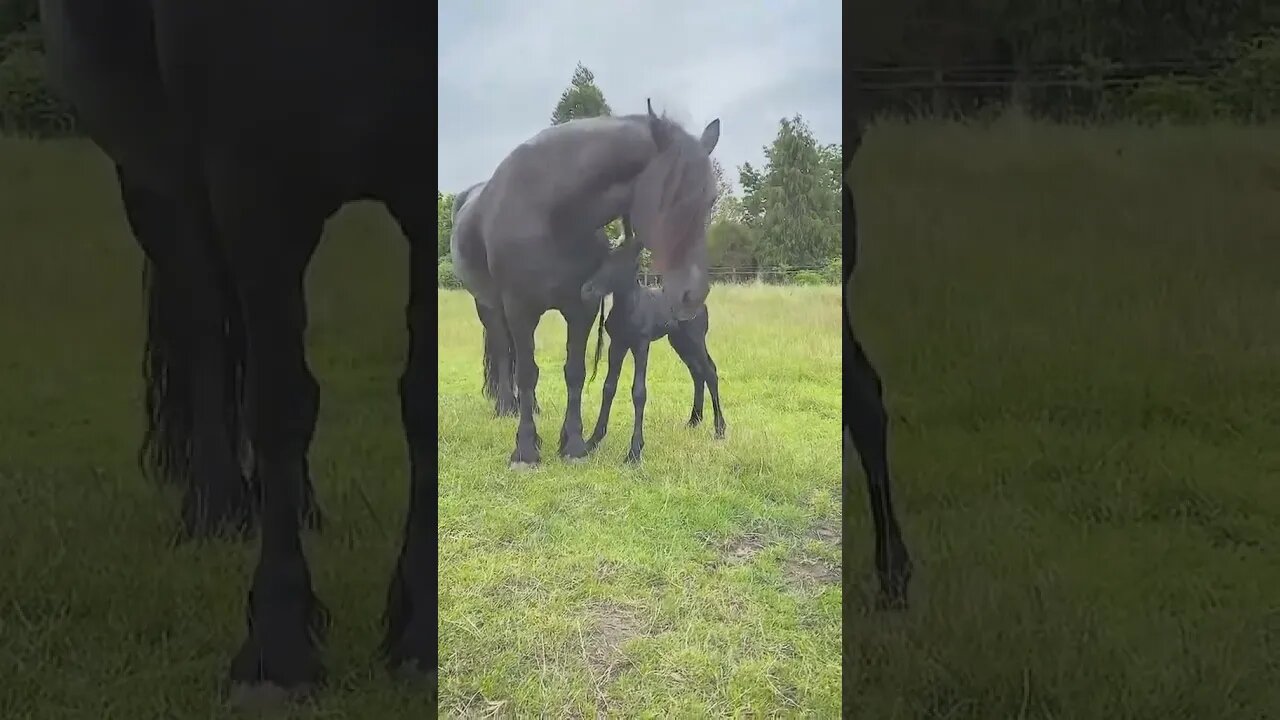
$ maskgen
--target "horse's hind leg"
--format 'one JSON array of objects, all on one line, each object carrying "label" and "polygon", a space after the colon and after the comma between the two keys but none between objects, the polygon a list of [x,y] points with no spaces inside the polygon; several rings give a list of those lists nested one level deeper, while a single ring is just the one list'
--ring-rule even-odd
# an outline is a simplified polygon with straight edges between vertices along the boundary
[{"label": "horse's hind leg", "polygon": [[290,194],[273,192],[249,180],[267,181],[234,172],[215,188],[225,193],[214,197],[230,267],[243,308],[248,346],[249,396],[256,467],[263,488],[260,552],[247,602],[247,638],[230,666],[234,702],[255,703],[265,696],[308,690],[324,677],[318,649],[328,616],[313,591],[309,568],[301,542],[300,512],[305,501],[307,457],[319,401],[319,387],[307,364],[304,337],[306,321],[304,282],[306,267],[319,239],[328,207],[290,201]]},{"label": "horse's hind leg", "polygon": [[582,393],[586,377],[585,354],[594,315],[593,306],[574,313],[564,313],[567,326],[566,357],[564,371],[567,393],[567,403],[565,416],[561,431],[559,451],[560,455],[568,459],[582,459],[589,453],[583,441],[582,402]]},{"label": "horse's hind leg", "polygon": [[510,468],[521,469],[535,466],[540,463],[540,439],[537,433],[534,417],[534,407],[536,403],[536,389],[539,373],[534,353],[535,349],[534,335],[541,314],[529,310],[527,304],[504,294],[503,305],[508,327],[511,333],[516,362],[517,393],[520,413],[516,439],[516,446],[510,457]]},{"label": "horse's hind leg", "polygon": [[204,198],[162,194],[132,182],[123,169],[117,168],[118,183],[129,226],[147,256],[145,269],[148,321],[144,368],[148,430],[144,439],[143,458],[151,471],[185,486],[181,511],[183,537],[207,537],[224,531],[243,532],[251,525],[255,496],[242,472],[237,455],[242,437],[239,383],[244,361],[238,304],[213,251],[213,227]]},{"label": "horse's hind leg", "polygon": [[[434,433],[436,387],[432,377],[436,351],[435,312],[435,218],[424,211],[418,195],[402,206],[390,206],[411,245],[410,297],[407,311],[409,338],[408,356],[399,384],[402,420],[410,453],[410,499],[401,550],[389,587],[384,615],[385,633],[381,648],[392,670],[425,673],[433,677],[437,666],[437,629],[434,597],[436,578],[436,437]],[[505,331],[489,334],[505,337]]]},{"label": "horse's hind leg", "polygon": [[911,563],[893,507],[887,456],[887,414],[883,404],[881,380],[851,331],[846,318],[844,351],[846,376],[852,395],[846,395],[848,422],[844,428],[844,486],[846,494],[852,469],[850,444],[855,446],[867,479],[867,485],[875,532],[875,563],[882,590],[882,604],[891,607],[905,607],[911,571]]}]

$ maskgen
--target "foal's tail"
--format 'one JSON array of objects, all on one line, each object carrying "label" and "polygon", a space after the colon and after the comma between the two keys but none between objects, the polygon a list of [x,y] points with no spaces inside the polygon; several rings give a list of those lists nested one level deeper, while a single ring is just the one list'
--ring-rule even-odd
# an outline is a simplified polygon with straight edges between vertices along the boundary
[{"label": "foal's tail", "polygon": [[600,302],[599,315],[599,322],[597,336],[597,343],[593,360],[593,365],[592,374],[588,382],[593,382],[598,372],[598,364],[601,354],[603,342],[603,328],[605,317],[604,297],[602,297]]}]

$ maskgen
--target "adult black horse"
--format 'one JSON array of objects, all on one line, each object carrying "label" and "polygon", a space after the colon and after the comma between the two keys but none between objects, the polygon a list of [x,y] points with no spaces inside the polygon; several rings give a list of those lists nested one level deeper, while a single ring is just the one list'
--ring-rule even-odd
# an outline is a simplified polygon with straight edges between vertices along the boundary
[{"label": "adult black horse", "polygon": [[[612,248],[604,229],[598,229],[587,243],[560,242],[542,263],[552,269],[535,288],[526,289],[526,294],[535,293],[540,304],[546,309],[554,308],[560,311],[569,329],[568,356],[566,360],[566,378],[574,377],[576,371],[571,368],[577,338],[583,325],[589,326],[598,308],[580,299],[578,288],[603,262]],[[473,301],[482,326],[483,348],[483,394],[495,401],[495,415],[504,416],[518,414],[515,360],[512,339],[502,312],[487,307],[477,299]],[[462,208],[472,199],[479,197],[486,183],[481,182],[464,189],[455,196],[452,211],[454,226]],[[451,254],[457,253],[456,242],[458,234],[451,233]],[[539,411],[536,395],[533,400],[535,414]]]},{"label": "adult black horse", "polygon": [[668,118],[657,116],[650,105],[646,114],[584,118],[546,128],[508,154],[482,188],[471,193],[458,210],[450,243],[455,273],[474,298],[487,331],[486,356],[502,368],[506,350],[514,354],[520,419],[509,465],[515,469],[540,463],[540,442],[533,419],[539,370],[534,359],[534,334],[540,317],[550,308],[560,309],[569,324],[565,370],[568,402],[559,442],[559,454],[572,460],[585,457],[580,399],[585,379],[585,352],[596,305],[582,301],[580,288],[604,258],[599,246],[599,230],[621,216],[629,231],[653,253],[653,265],[663,277],[664,296],[669,312],[682,321],[700,313],[710,288],[706,260],[706,228],[717,190],[709,157],[719,138],[720,120],[712,120],[697,139]]},{"label": "adult black horse", "polygon": [[435,124],[433,6],[416,0],[224,0],[191,4],[165,0],[41,0],[50,78],[75,108],[83,128],[118,165],[127,209],[153,270],[151,344],[164,362],[152,369],[152,431],[163,425],[158,456],[191,474],[183,525],[191,534],[209,534],[242,521],[253,500],[237,460],[238,387],[243,380],[245,417],[261,494],[261,549],[247,604],[247,637],[229,669],[238,694],[246,698],[307,688],[323,676],[318,647],[327,614],[315,596],[300,538],[300,511],[306,501],[308,450],[317,414],[319,391],[305,358],[304,274],[327,217],[351,199],[383,201],[410,241],[409,353],[399,390],[410,455],[411,495],[401,552],[388,592],[384,649],[395,668],[413,667],[434,675],[437,666],[435,596],[436,537],[434,399],[435,210],[431,206]]},{"label": "adult black horse", "polygon": [[[842,153],[842,205],[845,242],[842,272],[846,296],[842,304],[844,386],[844,404],[842,493],[847,500],[852,473],[852,456],[856,449],[866,476],[868,493],[874,527],[875,564],[881,587],[881,604],[887,607],[906,607],[912,565],[893,506],[887,448],[888,415],[884,406],[882,382],[854,333],[847,296],[852,294],[852,277],[857,261],[858,242],[856,213],[852,192],[848,184],[850,166],[862,140],[860,130],[855,119],[852,146]],[[852,597],[851,588],[845,587],[845,601]],[[847,556],[843,565],[850,567]]]}]

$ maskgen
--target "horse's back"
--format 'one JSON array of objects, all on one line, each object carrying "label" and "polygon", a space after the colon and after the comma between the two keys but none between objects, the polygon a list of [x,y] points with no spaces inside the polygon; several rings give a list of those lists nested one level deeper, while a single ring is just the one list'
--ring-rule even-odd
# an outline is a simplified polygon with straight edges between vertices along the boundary
[{"label": "horse's back", "polygon": [[593,231],[622,214],[630,200],[632,183],[657,150],[648,126],[634,118],[599,117],[581,119],[546,128],[515,148],[500,161],[488,183],[491,207],[487,210],[486,232],[544,235],[553,233],[563,236]]},{"label": "horse's back", "polygon": [[424,189],[429,183],[423,170],[433,156],[435,98],[430,91],[433,81],[433,16],[428,5],[410,0],[222,0],[210,4],[154,0],[157,43],[169,98],[179,116],[200,129],[207,156],[250,160],[262,170],[288,174],[290,182],[341,185],[344,195],[381,197],[388,187],[416,179]]},{"label": "horse's back", "polygon": [[152,33],[151,7],[148,0],[41,0],[40,5],[48,77],[55,90],[76,109],[78,125],[114,160],[129,171],[134,178],[158,191],[176,184],[180,139],[170,115]]}]

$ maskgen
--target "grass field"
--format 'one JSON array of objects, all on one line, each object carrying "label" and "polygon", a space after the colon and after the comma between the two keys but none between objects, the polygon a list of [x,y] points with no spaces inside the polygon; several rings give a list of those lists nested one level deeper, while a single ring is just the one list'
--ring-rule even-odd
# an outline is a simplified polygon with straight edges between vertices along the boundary
[{"label": "grass field", "polygon": [[[1079,129],[1010,122],[987,128],[937,124],[875,126],[854,166],[864,238],[855,298],[862,338],[886,380],[900,513],[917,563],[912,610],[899,616],[858,611],[850,624],[846,706],[854,718],[1280,718],[1280,234],[1280,128]],[[462,296],[441,294],[441,710],[473,717],[594,715],[835,717],[840,677],[835,655],[840,591],[827,582],[835,553],[836,342],[834,290],[760,291],[713,291],[711,348],[722,371],[729,440],[713,443],[709,428],[686,430],[690,383],[668,347],[654,348],[644,466],[621,468],[630,417],[626,371],[608,440],[588,464],[569,468],[552,453],[563,406],[561,322],[549,316],[539,334],[545,467],[525,476],[504,471],[515,422],[491,419],[478,391],[479,331]],[[116,207],[107,164],[84,144],[0,142],[0,718],[220,717],[217,681],[238,641],[253,546],[165,549],[173,511],[133,470],[140,418],[137,370],[141,327],[137,258]],[[334,220],[310,276],[312,364],[325,389],[312,464],[330,527],[308,541],[317,588],[336,616],[326,660],[334,677],[312,718],[424,718],[421,695],[388,681],[372,660],[386,579],[395,554],[406,492],[394,381],[403,353],[404,246],[381,210],[355,206]],[[855,607],[870,606],[869,524],[864,497],[855,492],[842,532],[854,545]],[[598,404],[598,378],[585,397],[588,426]]]},{"label": "grass field", "polygon": [[[712,292],[710,350],[718,365],[729,433],[724,443],[712,441],[709,397],[703,427],[686,429],[692,392],[689,374],[665,341],[650,354],[644,462],[637,470],[623,467],[631,430],[630,361],[626,362],[608,438],[583,466],[568,466],[554,456],[564,405],[564,326],[558,315],[544,318],[537,337],[544,466],[530,476],[506,472],[516,422],[492,419],[492,403],[479,395],[479,326],[470,296],[458,290],[440,296],[440,488],[442,709],[480,713],[488,702],[505,702],[513,716],[577,717],[599,710],[621,717],[711,717],[808,711],[827,718],[839,713],[839,293],[838,288],[717,288]],[[587,432],[594,426],[604,369],[586,394]]]}]

